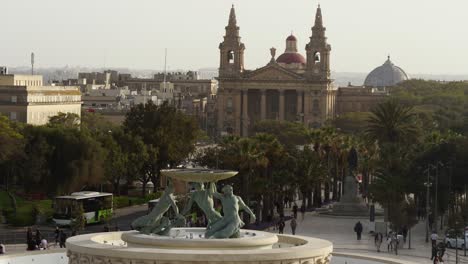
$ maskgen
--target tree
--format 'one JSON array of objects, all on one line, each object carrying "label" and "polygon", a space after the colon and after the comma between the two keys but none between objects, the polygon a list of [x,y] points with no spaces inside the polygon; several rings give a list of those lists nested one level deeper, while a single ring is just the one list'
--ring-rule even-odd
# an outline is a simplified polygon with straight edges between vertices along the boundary
[{"label": "tree", "polygon": [[310,140],[309,130],[301,123],[287,122],[280,122],[272,120],[266,120],[258,122],[254,125],[253,130],[256,133],[262,133],[267,134],[274,135],[283,146],[288,149],[294,148],[298,145],[302,145],[307,144]]},{"label": "tree", "polygon": [[78,128],[80,123],[80,118],[77,114],[71,113],[58,113],[58,115],[50,117],[48,125],[52,127],[61,126],[61,127],[72,128]]},{"label": "tree", "polygon": [[72,217],[71,225],[71,229],[75,231],[80,231],[84,230],[87,221],[85,216],[83,206],[80,204],[76,205],[72,208],[72,213],[71,217]]},{"label": "tree", "polygon": [[16,214],[17,205],[15,197],[9,188],[9,184],[13,177],[13,171],[17,164],[15,160],[19,159],[23,154],[22,150],[24,143],[23,137],[19,131],[20,129],[17,124],[11,121],[6,117],[0,114],[0,173],[3,171],[4,176],[3,181],[6,191],[11,201],[12,207]]},{"label": "tree", "polygon": [[[314,150],[309,146],[305,146],[302,150],[297,152],[297,163],[296,182],[302,194],[303,200],[303,205],[307,205],[308,208],[312,208],[313,203],[313,198],[312,194],[317,192],[320,188],[322,182],[326,179],[327,175],[326,167],[318,152]],[[316,201],[316,206],[320,203]]]},{"label": "tree", "polygon": [[6,116],[0,115],[0,164],[11,159],[11,157],[17,155],[21,148],[23,136],[19,132],[14,123],[10,121]]},{"label": "tree", "polygon": [[120,126],[118,126],[106,120],[102,115],[98,113],[82,112],[80,126],[82,130],[86,130],[90,131],[91,134],[101,136],[99,135],[104,135],[110,133],[111,133],[115,130],[120,128]]},{"label": "tree", "polygon": [[127,174],[127,166],[131,166],[133,165],[128,163],[129,153],[124,152],[121,146],[117,140],[123,136],[122,131],[118,131],[114,130],[112,133],[108,133],[102,140],[103,147],[107,150],[107,155],[105,163],[105,175],[107,180],[112,183],[113,189],[114,194],[120,195],[120,189],[121,181],[126,178]]},{"label": "tree", "polygon": [[23,131],[27,140],[25,149],[27,154],[22,161],[22,164],[28,165],[23,167],[23,171],[27,172],[34,168],[35,172],[31,174],[24,174],[24,178],[21,182],[27,189],[32,187],[31,184],[36,188],[53,195],[59,193],[66,193],[101,184],[104,177],[104,163],[107,153],[99,141],[92,137],[88,132],[59,125],[54,126],[29,126]]},{"label": "tree", "polygon": [[380,104],[376,108],[372,110],[371,115],[368,120],[368,124],[365,133],[371,141],[377,141],[382,144],[387,143],[393,143],[391,144],[400,143],[402,144],[407,143],[413,143],[418,140],[419,130],[415,119],[415,115],[412,107],[403,106],[395,100],[390,100]]},{"label": "tree", "polygon": [[192,118],[183,114],[166,102],[159,106],[150,101],[148,104],[141,104],[134,107],[127,113],[123,126],[124,132],[141,137],[143,141],[147,146],[149,153],[151,157],[145,167],[154,185],[155,191],[159,184],[160,170],[176,166],[186,159],[190,153],[194,150],[194,145],[199,134],[196,121]]},{"label": "tree", "polygon": [[275,183],[273,180],[273,173],[278,161],[286,154],[283,147],[276,137],[270,134],[259,133],[251,138],[253,140],[262,156],[259,160],[260,162],[258,170],[258,176],[254,178],[253,186],[260,192],[262,193],[263,199],[263,210],[262,214],[263,220],[273,216],[274,212],[273,213],[274,206],[273,202],[274,196],[273,192]]}]

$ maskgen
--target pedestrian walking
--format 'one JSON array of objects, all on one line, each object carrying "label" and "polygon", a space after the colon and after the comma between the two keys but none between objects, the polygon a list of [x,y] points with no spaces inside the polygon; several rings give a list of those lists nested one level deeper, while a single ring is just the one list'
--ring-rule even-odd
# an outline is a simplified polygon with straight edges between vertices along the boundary
[{"label": "pedestrian walking", "polygon": [[283,219],[280,219],[279,224],[278,222],[278,226],[279,234],[283,234],[285,225],[285,223]]},{"label": "pedestrian walking", "polygon": [[306,209],[304,204],[302,204],[301,207],[301,213],[302,217],[301,221],[303,221],[305,217],[305,213]]},{"label": "pedestrian walking", "polygon": [[354,228],[354,232],[356,232],[357,238],[357,240],[361,240],[361,236],[363,229],[363,227],[360,221],[359,221],[355,224]]},{"label": "pedestrian walking", "polygon": [[295,219],[297,219],[298,207],[295,201],[294,204],[292,208],[293,210],[293,215]]},{"label": "pedestrian walking", "polygon": [[387,250],[388,252],[393,251],[393,247],[392,242],[393,244],[392,237],[392,232],[390,232],[389,234],[388,232],[386,243],[387,241]]},{"label": "pedestrian walking", "polygon": [[375,236],[374,240],[377,251],[378,252],[380,252],[380,248],[383,241],[383,237],[382,233],[379,232],[375,234]]},{"label": "pedestrian walking", "polygon": [[60,238],[59,240],[60,244],[60,248],[66,248],[65,241],[66,243],[67,236],[63,230],[60,230]]},{"label": "pedestrian walking", "polygon": [[434,245],[432,245],[431,250],[431,258],[429,259],[434,260],[437,256],[437,247]]},{"label": "pedestrian walking", "polygon": [[436,247],[437,242],[438,238],[438,235],[436,231],[434,230],[433,229],[431,236],[431,242],[433,247]]},{"label": "pedestrian walking", "polygon": [[408,229],[407,226],[403,226],[402,230],[403,240],[405,244],[406,242],[407,237],[408,233]]},{"label": "pedestrian walking", "polygon": [[56,230],[55,228],[54,233],[55,245],[56,247],[59,243],[60,230],[58,226],[56,226]]},{"label": "pedestrian walking", "polygon": [[35,243],[37,247],[38,249],[39,247],[42,239],[42,235],[39,229],[36,229],[35,238]]},{"label": "pedestrian walking", "polygon": [[431,229],[433,229],[434,220],[434,216],[431,212],[428,217],[429,227]]},{"label": "pedestrian walking", "polygon": [[295,235],[296,234],[297,222],[295,218],[292,218],[290,224],[292,232],[292,235]]},{"label": "pedestrian walking", "polygon": [[33,233],[31,228],[29,227],[27,230],[27,250],[34,250],[36,249],[35,242],[33,237]]}]

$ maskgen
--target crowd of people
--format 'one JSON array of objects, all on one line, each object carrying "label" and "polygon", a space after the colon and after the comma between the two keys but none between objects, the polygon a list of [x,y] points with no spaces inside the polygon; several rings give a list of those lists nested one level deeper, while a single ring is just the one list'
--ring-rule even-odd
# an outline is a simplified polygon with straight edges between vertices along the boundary
[{"label": "crowd of people", "polygon": [[[32,228],[28,228],[27,233],[27,240],[26,238],[27,246],[27,250],[45,250],[49,249],[50,246],[48,241],[46,237],[42,235],[41,231],[37,228],[33,234]],[[58,227],[54,230],[55,247],[59,246],[61,248],[65,248],[65,244],[67,237],[66,233]]]}]

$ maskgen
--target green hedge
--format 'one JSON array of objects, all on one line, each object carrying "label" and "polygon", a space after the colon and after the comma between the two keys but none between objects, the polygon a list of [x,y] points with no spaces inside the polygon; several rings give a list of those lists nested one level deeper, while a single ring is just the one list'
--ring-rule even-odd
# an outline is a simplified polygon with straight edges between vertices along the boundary
[{"label": "green hedge", "polygon": [[128,206],[145,204],[146,203],[151,200],[157,199],[157,198],[161,197],[162,192],[158,192],[150,194],[149,194],[144,197],[138,197],[118,196],[114,196],[113,200],[114,204],[114,209],[128,207]]},{"label": "green hedge", "polygon": [[53,213],[52,202],[51,200],[33,201],[28,201],[24,200],[17,196],[16,195],[17,209],[16,215],[11,205],[11,201],[6,192],[2,191],[0,194],[0,206],[8,224],[19,227],[26,226],[34,225],[36,221],[36,217],[38,214],[42,216],[43,219],[48,220],[52,218]]},{"label": "green hedge", "polygon": [[7,223],[11,224],[11,225],[20,227],[34,225],[36,221],[36,217],[38,214],[42,216],[43,219],[47,220],[51,220],[53,214],[52,201],[50,200],[43,200],[39,201],[30,201],[18,203],[17,211],[15,215],[12,208],[6,209],[6,215]]}]

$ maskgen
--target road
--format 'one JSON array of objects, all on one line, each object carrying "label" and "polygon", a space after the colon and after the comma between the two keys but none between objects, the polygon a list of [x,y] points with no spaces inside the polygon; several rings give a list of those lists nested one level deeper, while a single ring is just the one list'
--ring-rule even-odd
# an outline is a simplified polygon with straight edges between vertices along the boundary
[{"label": "road", "polygon": [[[111,230],[114,230],[118,227],[120,230],[125,231],[130,230],[130,226],[132,221],[137,218],[146,214],[147,212],[147,205],[140,205],[126,208],[118,209],[116,210],[113,218],[110,223]],[[2,227],[0,230],[0,243],[7,244],[26,244],[26,234],[27,228],[14,228]],[[55,226],[51,225],[47,225],[45,226],[33,226],[33,232],[37,229],[39,229],[44,237],[49,241],[54,241],[54,232]],[[88,225],[82,233],[88,233],[103,232],[104,230],[105,224],[94,224],[92,225]],[[65,229],[69,237],[71,234],[71,230],[67,228],[63,228]]]}]

